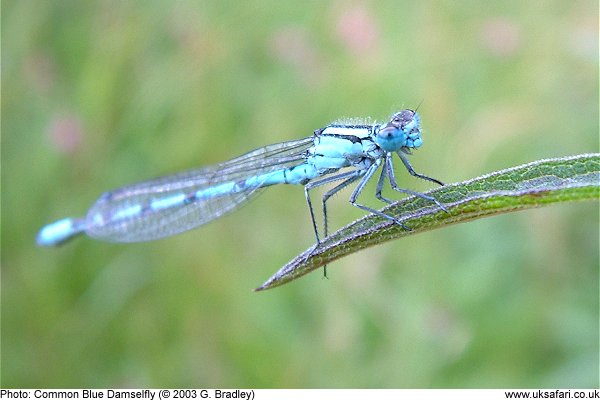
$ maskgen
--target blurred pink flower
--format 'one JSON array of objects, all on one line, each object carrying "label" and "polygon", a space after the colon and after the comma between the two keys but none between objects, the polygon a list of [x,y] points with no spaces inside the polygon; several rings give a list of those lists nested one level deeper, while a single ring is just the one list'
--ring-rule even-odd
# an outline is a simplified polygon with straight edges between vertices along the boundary
[{"label": "blurred pink flower", "polygon": [[380,38],[380,34],[375,20],[373,16],[367,8],[363,6],[356,6],[345,10],[340,13],[336,25],[336,32],[338,37],[344,46],[349,49],[354,56],[362,56],[368,52],[372,52],[377,46]]},{"label": "blurred pink flower", "polygon": [[297,73],[301,76],[304,82],[312,86],[322,81],[323,69],[318,52],[309,39],[307,31],[300,27],[288,27],[277,32],[272,39],[271,46],[272,51],[276,57],[295,69]]},{"label": "blurred pink flower", "polygon": [[83,130],[80,122],[78,118],[73,116],[61,116],[53,119],[49,125],[49,137],[52,144],[60,154],[73,154],[80,148],[83,141]]},{"label": "blurred pink flower", "polygon": [[504,18],[495,18],[485,22],[480,33],[483,46],[493,54],[498,57],[507,57],[513,55],[518,49],[521,43],[521,34],[519,26],[511,20]]}]

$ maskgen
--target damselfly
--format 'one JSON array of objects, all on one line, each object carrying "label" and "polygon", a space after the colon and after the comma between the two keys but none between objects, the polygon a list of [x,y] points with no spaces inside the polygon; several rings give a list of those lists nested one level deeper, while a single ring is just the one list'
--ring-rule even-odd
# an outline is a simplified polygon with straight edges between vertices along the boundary
[{"label": "damselfly", "polygon": [[410,175],[442,185],[439,180],[415,172],[407,158],[411,151],[422,146],[420,118],[415,110],[406,109],[394,114],[387,123],[334,123],[315,131],[313,135],[303,139],[270,145],[250,152],[227,162],[127,186],[103,194],[82,218],[66,218],[43,227],[37,236],[37,243],[42,246],[58,245],[81,233],[97,239],[115,242],[140,242],[167,237],[205,224],[237,208],[266,187],[278,184],[303,184],[317,243],[321,243],[309,191],[317,187],[336,182],[338,184],[323,195],[322,201],[324,236],[328,235],[326,202],[331,196],[354,182],[359,181],[349,198],[351,204],[361,209],[392,221],[407,229],[403,223],[392,216],[357,202],[358,197],[377,170],[382,167],[374,196],[387,204],[393,202],[381,194],[386,176],[394,190],[426,199],[444,210],[443,205],[431,196],[397,187],[392,162],[392,153],[397,153]]}]

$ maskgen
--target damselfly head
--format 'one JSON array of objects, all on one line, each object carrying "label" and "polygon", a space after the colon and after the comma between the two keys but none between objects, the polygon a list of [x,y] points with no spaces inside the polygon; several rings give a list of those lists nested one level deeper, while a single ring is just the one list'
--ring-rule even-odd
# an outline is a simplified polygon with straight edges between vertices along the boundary
[{"label": "damselfly head", "polygon": [[374,138],[375,142],[383,149],[388,152],[392,152],[397,151],[403,148],[417,148],[421,146],[422,142],[420,135],[420,118],[415,110],[406,109],[394,114],[391,119],[387,124],[380,126]]}]

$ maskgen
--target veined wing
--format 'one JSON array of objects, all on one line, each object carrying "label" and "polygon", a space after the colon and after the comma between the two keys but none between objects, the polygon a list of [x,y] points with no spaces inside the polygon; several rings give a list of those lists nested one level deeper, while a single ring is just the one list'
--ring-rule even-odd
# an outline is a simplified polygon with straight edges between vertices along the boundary
[{"label": "veined wing", "polygon": [[[89,236],[104,240],[119,242],[133,242],[151,240],[173,235],[205,224],[237,208],[259,192],[262,187],[259,180],[254,179],[252,185],[243,186],[243,190],[225,190],[229,184],[233,185],[251,178],[261,177],[270,172],[285,169],[303,162],[308,148],[313,145],[313,137],[308,137],[303,139],[275,144],[254,150],[232,160],[219,164],[159,178],[123,187],[102,195],[87,213],[83,229]],[[196,193],[203,193],[202,197],[197,197]]]}]

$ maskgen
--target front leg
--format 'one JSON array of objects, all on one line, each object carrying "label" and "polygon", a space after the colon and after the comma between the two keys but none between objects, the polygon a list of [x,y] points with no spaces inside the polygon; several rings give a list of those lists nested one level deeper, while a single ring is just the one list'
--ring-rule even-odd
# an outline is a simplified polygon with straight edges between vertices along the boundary
[{"label": "front leg", "polygon": [[444,186],[444,183],[434,178],[421,174],[417,173],[413,168],[409,161],[404,154],[400,151],[397,152],[397,153],[406,168],[411,175],[419,178],[433,182],[441,186]]},{"label": "front leg", "polygon": [[[395,190],[399,192],[420,197],[426,200],[434,202],[438,206],[444,211],[448,213],[449,211],[436,199],[432,196],[429,196],[422,193],[398,187],[396,182],[395,175],[391,159],[391,157],[386,157],[386,163],[385,168],[387,172],[391,187]],[[443,185],[441,182],[433,178],[427,177],[423,175],[417,174],[412,168],[408,160],[401,156],[400,156],[411,175],[415,176]]]}]

